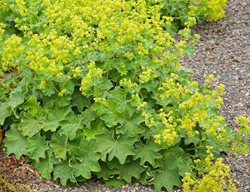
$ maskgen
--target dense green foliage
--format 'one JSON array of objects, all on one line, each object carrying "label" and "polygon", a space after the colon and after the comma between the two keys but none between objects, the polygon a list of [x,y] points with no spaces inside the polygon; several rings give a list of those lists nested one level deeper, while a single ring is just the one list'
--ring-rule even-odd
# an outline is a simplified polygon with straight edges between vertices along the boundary
[{"label": "dense green foliage", "polygon": [[[213,21],[215,21],[224,17],[226,4],[226,0],[162,0],[161,3],[162,8],[161,9],[161,15],[170,16],[174,17],[175,25],[184,27],[185,23],[190,22],[194,25],[198,22],[199,23],[206,20]],[[153,4],[157,2],[156,0],[148,0]]]},{"label": "dense green foliage", "polygon": [[[2,77],[0,81],[0,123],[6,131],[4,145],[8,154],[14,153],[18,159],[23,155],[27,156],[44,178],[51,179],[59,179],[63,185],[89,179],[94,175],[104,180],[107,185],[116,186],[133,180],[146,184],[153,184],[157,192],[164,188],[171,192],[174,186],[181,187],[181,180],[187,172],[196,175],[196,165],[201,171],[211,159],[204,163],[195,163],[198,159],[202,161],[212,156],[216,159],[222,151],[226,152],[231,149],[230,142],[236,138],[217,110],[222,104],[223,84],[215,87],[211,83],[213,76],[208,76],[204,85],[200,85],[189,77],[191,71],[180,64],[180,59],[186,54],[192,53],[192,46],[199,37],[190,33],[190,28],[197,19],[193,16],[184,23],[184,27],[178,32],[181,37],[178,41],[174,39],[173,17],[160,15],[165,1],[156,2],[141,0],[134,1],[112,0],[95,1],[83,0],[38,1],[34,0],[2,1],[1,12],[6,14],[4,17],[0,16],[0,69]],[[245,142],[237,136],[237,142]],[[234,148],[239,147],[238,143],[234,143]]]}]

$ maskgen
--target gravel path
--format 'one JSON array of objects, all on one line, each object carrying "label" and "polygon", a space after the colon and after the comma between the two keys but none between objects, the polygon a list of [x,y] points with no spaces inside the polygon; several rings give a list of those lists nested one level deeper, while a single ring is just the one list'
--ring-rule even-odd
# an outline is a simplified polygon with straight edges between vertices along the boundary
[{"label": "gravel path", "polygon": [[[221,111],[225,116],[228,122],[233,129],[238,129],[233,121],[236,116],[240,115],[250,115],[250,40],[249,42],[250,34],[250,1],[246,0],[237,1],[233,0],[228,0],[227,14],[224,19],[214,23],[203,24],[195,28],[194,31],[200,34],[202,38],[196,45],[196,52],[194,56],[184,59],[183,64],[187,65],[193,69],[195,79],[202,83],[204,74],[214,74],[215,78],[215,83],[222,83],[226,85],[226,93],[224,96],[224,105]],[[56,184],[54,182],[41,180],[31,166],[26,164],[20,167],[13,157],[6,157],[1,151],[0,153],[0,167],[6,176],[15,178],[14,182],[22,181],[30,186],[34,192],[105,192],[153,192],[152,188],[142,186],[138,184],[128,184],[116,189],[106,187],[99,181],[92,180],[79,186],[66,188]],[[246,192],[250,191],[250,156],[246,157],[242,156],[236,158],[231,156],[226,160],[232,166],[232,175],[239,192]],[[6,170],[2,165],[6,165],[9,161],[9,166]]]},{"label": "gravel path", "polygon": [[[204,24],[196,27],[193,31],[201,35],[201,39],[196,45],[196,52],[193,57],[185,58],[183,62],[184,64],[189,66],[194,72],[193,78],[202,83],[204,74],[214,74],[215,78],[215,83],[223,83],[226,87],[226,92],[223,97],[224,101],[224,105],[221,110],[221,113],[225,116],[228,123],[235,130],[237,127],[233,120],[239,115],[250,115],[250,0],[244,0],[238,1],[234,0],[228,0],[227,12],[225,18],[217,22]],[[226,161],[231,164],[232,176],[239,192],[250,192],[250,156],[241,156],[237,157],[229,156]]]},{"label": "gravel path", "polygon": [[235,125],[232,120],[238,115],[250,115],[250,39],[250,1],[246,0],[237,1],[229,0],[228,1],[227,13],[224,19],[214,23],[209,23],[201,25],[195,28],[194,31],[201,35],[201,39],[196,45],[196,54],[192,57],[186,58],[184,63],[194,70],[194,78],[201,82],[204,74],[214,74],[216,83],[223,83],[226,87],[226,93],[224,96],[224,105],[221,112],[226,116],[229,123],[235,128]]}]

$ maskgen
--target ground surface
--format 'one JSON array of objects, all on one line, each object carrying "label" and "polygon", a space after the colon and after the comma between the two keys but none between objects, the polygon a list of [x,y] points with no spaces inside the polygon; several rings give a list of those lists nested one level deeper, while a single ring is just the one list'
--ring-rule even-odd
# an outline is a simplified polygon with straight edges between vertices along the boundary
[{"label": "ground surface", "polygon": [[[221,111],[225,116],[228,122],[233,129],[238,129],[233,121],[236,116],[240,115],[250,115],[250,33],[250,1],[246,0],[236,1],[232,0],[228,0],[227,14],[225,18],[215,23],[209,23],[203,24],[195,28],[194,31],[202,36],[201,40],[196,44],[196,52],[194,56],[184,59],[183,64],[188,65],[194,70],[194,78],[201,82],[204,74],[214,74],[216,79],[214,83],[222,83],[226,85],[226,93],[224,96],[224,105]],[[33,191],[42,192],[99,192],[107,191],[118,192],[153,192],[152,188],[148,187],[144,187],[138,184],[133,184],[125,185],[117,189],[107,188],[99,181],[93,180],[82,184],[78,186],[65,188],[51,181],[45,181],[40,178],[38,173],[30,165],[23,163],[22,159],[18,161],[12,156],[8,157],[1,150],[0,155],[0,172],[2,172],[3,178],[13,184],[18,183],[26,183]],[[236,157],[228,156],[227,161],[231,166],[233,178],[239,192],[246,192],[250,191],[250,156],[244,156]],[[16,191],[25,191],[20,188]]]},{"label": "ground surface", "polygon": [[[228,0],[227,14],[224,19],[214,23],[209,23],[198,26],[193,30],[202,36],[196,47],[196,52],[194,56],[184,59],[183,63],[193,69],[194,73],[193,77],[201,83],[203,79],[204,74],[214,74],[216,84],[223,83],[226,87],[226,92],[223,98],[224,100],[224,105],[221,110],[221,113],[225,116],[228,123],[233,129],[237,129],[234,119],[239,115],[250,115],[250,0],[244,0],[238,1],[232,0]],[[230,156],[225,160],[231,165],[232,175],[239,192],[250,192],[250,156],[242,156],[236,157]]]}]

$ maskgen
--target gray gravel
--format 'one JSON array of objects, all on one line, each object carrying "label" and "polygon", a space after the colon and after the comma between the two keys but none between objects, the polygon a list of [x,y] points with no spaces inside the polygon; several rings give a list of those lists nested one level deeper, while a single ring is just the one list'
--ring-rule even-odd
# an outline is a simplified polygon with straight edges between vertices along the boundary
[{"label": "gray gravel", "polygon": [[[234,121],[235,117],[241,115],[250,116],[250,34],[250,0],[244,0],[239,1],[233,0],[228,0],[227,12],[225,18],[215,23],[208,23],[195,27],[193,31],[201,35],[201,39],[196,45],[196,51],[194,57],[185,58],[183,62],[184,64],[189,66],[194,72],[193,78],[202,83],[204,74],[214,74],[216,84],[223,83],[226,87],[226,92],[223,98],[224,102],[221,112],[226,118],[229,125],[235,130],[237,126]],[[235,157],[231,155],[226,160],[231,166],[232,172],[232,176],[239,192],[250,192],[250,156],[243,156]]]},{"label": "gray gravel", "polygon": [[224,96],[224,105],[221,111],[226,117],[229,122],[235,129],[234,118],[240,114],[243,115],[250,115],[250,40],[249,42],[250,34],[250,1],[246,0],[237,1],[229,0],[228,2],[227,13],[224,19],[214,23],[209,23],[201,25],[195,28],[194,31],[201,35],[201,39],[196,45],[196,51],[195,56],[184,59],[184,64],[188,64],[194,71],[194,78],[201,82],[204,74],[214,74],[215,78],[215,83],[223,83],[226,87],[226,93]]}]

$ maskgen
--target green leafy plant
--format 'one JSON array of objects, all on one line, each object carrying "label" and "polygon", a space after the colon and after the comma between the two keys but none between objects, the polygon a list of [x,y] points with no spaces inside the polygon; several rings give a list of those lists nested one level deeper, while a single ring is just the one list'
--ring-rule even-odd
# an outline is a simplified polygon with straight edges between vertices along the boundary
[{"label": "green leafy plant", "polygon": [[161,8],[160,12],[162,16],[169,16],[173,17],[174,22],[174,26],[171,28],[174,30],[178,30],[179,28],[183,28],[186,24],[193,25],[202,22],[206,20],[211,21],[216,21],[224,17],[226,5],[227,0],[149,0],[147,1],[151,4],[158,4],[162,7]]},{"label": "green leafy plant", "polygon": [[[154,186],[157,192],[164,188],[171,192],[175,186],[181,187],[183,178],[187,172],[198,173],[194,168],[194,160],[207,158],[207,146],[213,146],[212,153],[216,159],[221,152],[229,152],[235,136],[217,111],[222,104],[223,84],[216,87],[211,84],[212,76],[208,77],[203,86],[190,78],[191,71],[180,64],[180,59],[186,54],[192,53],[192,46],[200,36],[190,34],[190,24],[178,32],[181,37],[178,41],[174,39],[172,27],[173,17],[160,16],[161,4],[149,4],[145,0],[131,1],[115,1],[111,0],[97,1],[84,0],[78,1],[30,1],[18,0],[5,2],[4,10],[8,10],[8,20],[1,18],[2,28],[0,45],[2,78],[0,82],[2,93],[0,105],[0,124],[5,130],[4,144],[7,154],[14,153],[19,159],[23,154],[29,159],[44,178],[59,180],[64,185],[89,179],[94,175],[104,180],[106,184],[116,186],[127,182],[136,181]],[[201,164],[201,170],[207,165]]]},{"label": "green leafy plant", "polygon": [[[221,158],[217,159],[215,163],[212,163],[210,157],[209,159],[209,155],[205,160],[207,166],[205,169],[205,173],[198,177],[193,178],[192,174],[191,173],[187,173],[183,180],[183,190],[186,192],[195,192],[210,191],[214,192],[219,191],[229,191],[236,192],[237,190],[230,176],[230,167],[226,165],[222,162],[224,160]],[[201,161],[196,160],[196,163],[199,168],[199,163],[201,163]]]}]

